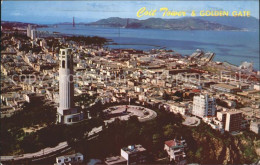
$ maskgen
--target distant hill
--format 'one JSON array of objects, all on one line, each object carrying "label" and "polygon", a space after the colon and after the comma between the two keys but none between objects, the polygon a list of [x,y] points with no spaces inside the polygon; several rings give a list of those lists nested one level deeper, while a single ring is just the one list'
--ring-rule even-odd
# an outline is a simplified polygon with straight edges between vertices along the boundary
[{"label": "distant hill", "polygon": [[42,25],[31,23],[18,22],[8,21],[1,21],[1,25],[3,28],[7,28],[12,29],[13,27],[17,27],[24,28],[28,27],[29,24],[37,28],[43,27],[47,27],[46,25]]},{"label": "distant hill", "polygon": [[144,19],[146,20],[131,19],[115,17],[110,17],[112,18],[102,19],[98,21],[86,24],[89,26],[98,26],[119,27],[132,28],[153,29],[159,29],[180,30],[242,30],[242,28],[233,26],[226,24],[226,25],[216,22],[209,20],[211,21],[201,19],[201,17],[187,17],[176,19],[168,19],[154,18]]},{"label": "distant hill", "polygon": [[206,21],[217,23],[224,25],[235,27],[243,29],[251,30],[255,30],[259,29],[259,19],[252,17],[220,17],[216,17],[210,16],[212,17],[197,17],[200,19]]}]

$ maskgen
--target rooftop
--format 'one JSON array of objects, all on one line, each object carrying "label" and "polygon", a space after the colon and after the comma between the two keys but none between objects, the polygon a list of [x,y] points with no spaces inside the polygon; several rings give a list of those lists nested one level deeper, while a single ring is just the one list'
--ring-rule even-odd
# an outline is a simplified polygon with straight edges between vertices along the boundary
[{"label": "rooftop", "polygon": [[146,151],[146,149],[142,147],[143,146],[139,144],[137,145],[131,145],[127,147],[121,149],[123,150],[127,153],[130,154],[138,152]]},{"label": "rooftop", "polygon": [[165,144],[169,147],[175,146],[176,144],[174,140],[168,140],[170,141],[165,141]]},{"label": "rooftop", "polygon": [[173,148],[180,148],[184,147],[185,141],[183,140],[174,140],[176,139],[173,140],[165,141],[165,143],[168,147]]},{"label": "rooftop", "polygon": [[105,163],[108,165],[119,164],[124,164],[126,161],[127,160],[120,156],[111,156],[113,157],[109,157],[105,159]]},{"label": "rooftop", "polygon": [[241,111],[228,111],[227,114],[232,114],[230,115],[234,114],[238,114],[243,112]]},{"label": "rooftop", "polygon": [[76,154],[66,155],[55,158],[58,159],[62,159],[74,157],[79,156],[84,156],[80,153],[74,153]]},{"label": "rooftop", "polygon": [[211,86],[215,86],[228,89],[236,89],[237,87],[231,85],[225,84],[215,84]]}]

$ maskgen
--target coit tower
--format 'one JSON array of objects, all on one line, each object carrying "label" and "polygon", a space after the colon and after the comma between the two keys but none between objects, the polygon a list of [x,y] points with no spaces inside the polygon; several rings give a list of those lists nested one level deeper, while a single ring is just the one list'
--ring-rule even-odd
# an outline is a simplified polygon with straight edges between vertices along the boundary
[{"label": "coit tower", "polygon": [[60,49],[59,58],[60,59],[59,66],[59,106],[57,110],[57,121],[58,123],[67,124],[72,124],[81,121],[83,118],[83,114],[82,112],[78,112],[78,110],[74,105],[73,96],[74,98],[74,92],[73,71],[73,58],[72,51],[69,47],[64,49]]}]

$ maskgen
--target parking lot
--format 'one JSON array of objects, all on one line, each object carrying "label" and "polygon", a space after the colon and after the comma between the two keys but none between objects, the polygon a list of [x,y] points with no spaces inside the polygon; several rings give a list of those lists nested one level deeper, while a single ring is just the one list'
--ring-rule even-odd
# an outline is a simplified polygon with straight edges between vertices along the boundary
[{"label": "parking lot", "polygon": [[137,116],[140,122],[142,122],[153,119],[154,118],[157,116],[156,112],[150,109],[139,106],[127,105],[119,105],[121,106],[117,106],[111,107],[109,108],[104,110],[105,113],[107,118],[109,118],[104,122],[111,122],[115,120],[117,118],[121,120],[128,120],[130,116]]}]

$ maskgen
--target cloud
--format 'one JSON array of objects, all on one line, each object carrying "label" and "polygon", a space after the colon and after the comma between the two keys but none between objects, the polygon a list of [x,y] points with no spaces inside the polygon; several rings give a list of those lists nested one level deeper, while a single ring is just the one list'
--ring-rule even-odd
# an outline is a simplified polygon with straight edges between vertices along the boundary
[{"label": "cloud", "polygon": [[214,10],[219,11],[223,11],[224,9],[219,7],[208,5],[207,6],[208,10]]},{"label": "cloud", "polygon": [[16,16],[22,16],[23,14],[19,12],[14,12],[9,15]]}]

